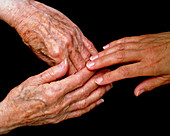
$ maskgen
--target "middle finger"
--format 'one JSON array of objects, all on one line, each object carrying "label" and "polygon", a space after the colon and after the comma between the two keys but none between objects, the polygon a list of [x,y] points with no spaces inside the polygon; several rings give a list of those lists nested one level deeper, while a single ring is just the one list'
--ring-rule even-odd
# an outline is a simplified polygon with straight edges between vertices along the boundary
[{"label": "middle finger", "polygon": [[98,86],[95,82],[96,78],[103,75],[104,74],[110,71],[106,69],[101,71],[100,71],[87,82],[84,86],[80,88],[65,95],[63,99],[63,107],[64,107],[71,104],[75,102],[83,99],[89,96],[91,92],[98,88]]},{"label": "middle finger", "polygon": [[90,60],[94,60],[103,56],[113,53],[118,51],[129,50],[138,50],[144,45],[141,43],[122,43],[117,45],[116,45],[103,51],[98,53],[98,54],[91,57]]},{"label": "middle finger", "polygon": [[89,61],[87,64],[88,69],[93,70],[99,69],[102,68],[113,65],[117,64],[122,63],[137,62],[141,60],[142,56],[141,52],[140,51],[130,50],[125,50],[123,51],[118,51],[114,53],[109,54],[99,58],[92,61]]}]

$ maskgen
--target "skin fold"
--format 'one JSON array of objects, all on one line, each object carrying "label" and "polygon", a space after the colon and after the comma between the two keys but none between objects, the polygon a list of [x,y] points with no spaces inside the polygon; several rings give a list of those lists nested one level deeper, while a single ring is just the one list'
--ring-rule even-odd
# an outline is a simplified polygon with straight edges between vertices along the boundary
[{"label": "skin fold", "polygon": [[18,33],[21,37],[24,43],[41,59],[51,66],[58,64],[66,58],[68,59],[70,65],[69,70],[67,74],[70,75],[75,73],[84,68],[86,63],[91,55],[96,55],[97,51],[93,44],[85,37],[81,31],[72,21],[59,11],[39,2],[32,0],[1,0],[2,5],[6,5],[6,8],[2,7],[0,9],[0,18],[11,26],[15,28]]},{"label": "skin fold", "polygon": [[[147,79],[137,86],[134,92],[137,97],[144,92],[152,90],[157,87],[170,83],[170,32],[137,36],[123,38],[112,42],[105,46],[104,47],[104,51],[98,53],[93,44],[86,38],[78,27],[67,17],[59,11],[39,2],[32,0],[0,0],[0,19],[4,21],[14,28],[21,37],[24,43],[41,59],[52,67],[37,75],[31,77],[10,91],[6,98],[0,103],[0,134],[5,134],[16,128],[24,126],[29,126],[49,124],[55,124],[68,119],[78,117],[88,112],[103,102],[102,96],[113,87],[110,83],[127,78],[132,78],[142,76],[146,76],[153,77]],[[95,71],[116,64],[121,64],[123,65],[113,71],[103,70],[97,72]],[[66,74],[67,76],[63,78]]]},{"label": "skin fold", "polygon": [[109,85],[99,87],[95,82],[95,79],[108,71],[109,70],[103,70],[97,73],[90,71],[85,68],[73,75],[63,79],[58,80],[66,74],[69,68],[68,61],[64,61],[59,65],[54,66],[39,74],[40,75],[33,76],[29,78],[18,86],[11,90],[7,96],[0,104],[0,135],[8,132],[15,128],[23,126],[29,126],[49,124],[56,124],[64,120],[81,116],[83,114],[89,111],[103,102],[102,96],[113,87]]},{"label": "skin fold", "polygon": [[142,76],[151,76],[152,78],[147,79],[137,86],[134,92],[136,96],[137,96],[143,93],[143,92],[153,90],[153,89],[162,85],[169,84],[170,82],[170,32],[163,32],[165,33],[151,34],[138,36],[130,37],[123,38],[112,42],[104,47],[105,50],[95,55],[90,58],[92,60],[87,63],[87,65],[88,69],[93,70],[95,70],[109,66],[122,63],[131,63],[129,64],[123,65],[116,69],[110,72],[105,74],[97,79],[96,78],[96,83],[100,85],[104,85],[113,82],[124,79]]},{"label": "skin fold", "polygon": [[[62,13],[52,8],[34,0],[0,0],[0,19],[6,22],[16,30],[21,37],[24,43],[41,59],[52,67],[38,75],[31,77],[10,91],[6,98],[0,103],[0,134],[4,134],[16,128],[23,126],[29,126],[49,124],[56,124],[64,120],[81,116],[83,114],[88,112],[103,102],[102,96],[111,89],[112,85],[100,86],[100,87],[95,83],[95,79],[108,71],[109,70],[103,70],[97,73],[94,71],[89,71],[85,66],[91,55],[97,54],[97,51],[92,43],[87,39],[76,25]],[[63,79],[59,79],[66,75],[68,76]]]}]

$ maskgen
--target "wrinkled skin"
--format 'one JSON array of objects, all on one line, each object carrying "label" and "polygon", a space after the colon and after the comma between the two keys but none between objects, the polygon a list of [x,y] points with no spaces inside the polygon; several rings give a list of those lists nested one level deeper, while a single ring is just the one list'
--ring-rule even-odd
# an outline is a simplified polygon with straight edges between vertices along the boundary
[{"label": "wrinkled skin", "polygon": [[[110,90],[112,86],[109,85],[98,87],[94,80],[99,76],[107,72],[107,70],[104,70],[97,73],[90,71],[86,68],[84,68],[91,55],[95,55],[97,51],[92,43],[85,37],[77,26],[63,14],[56,10],[41,3],[31,0],[4,0],[0,2],[0,18],[11,26],[15,28],[23,40],[25,44],[29,46],[38,57],[48,63],[52,67],[40,74],[29,78],[16,88],[12,89],[5,99],[0,104],[0,134],[6,133],[18,127],[27,126],[49,124],[55,124],[67,119],[77,117],[89,111],[104,101],[101,98],[106,91]],[[72,75],[68,77],[60,80],[65,74]]]},{"label": "wrinkled skin", "polygon": [[122,39],[114,41],[104,47],[105,50],[96,55],[91,57],[92,61],[87,63],[87,67],[91,70],[94,70],[113,65],[121,63],[128,63],[130,62],[132,64],[128,64],[121,66],[117,69],[105,74],[97,79],[96,78],[96,82],[100,85],[104,85],[113,82],[124,79],[142,76],[152,76],[152,78],[147,79],[137,86],[134,93],[137,96],[143,93],[143,92],[153,90],[153,89],[162,85],[169,84],[170,82],[170,32],[165,32],[163,33],[153,34],[138,36],[122,38]]},{"label": "wrinkled skin", "polygon": [[99,86],[95,83],[95,79],[108,71],[109,70],[103,70],[97,73],[89,71],[86,67],[76,74],[68,77],[61,80],[55,80],[62,77],[67,73],[68,67],[68,62],[66,61],[59,65],[52,67],[38,75],[31,77],[25,81],[17,87],[10,91],[8,95],[0,105],[0,116],[1,120],[0,127],[0,134],[5,133],[15,128],[23,126],[28,126],[48,124],[55,124],[67,119],[77,117],[89,111],[104,101],[100,98],[106,93],[106,91],[110,90],[112,86],[110,85],[98,87]]},{"label": "wrinkled skin", "polygon": [[68,75],[75,73],[85,67],[85,63],[88,61],[90,56],[96,54],[97,51],[92,43],[86,38],[78,27],[69,19],[63,14],[55,9],[52,8],[41,3],[36,1],[30,0],[22,1],[24,0],[18,0],[17,5],[17,9],[14,17],[7,21],[10,25],[14,27],[21,37],[26,45],[41,59],[47,63],[51,66],[58,64],[66,58],[69,60],[70,68]]}]

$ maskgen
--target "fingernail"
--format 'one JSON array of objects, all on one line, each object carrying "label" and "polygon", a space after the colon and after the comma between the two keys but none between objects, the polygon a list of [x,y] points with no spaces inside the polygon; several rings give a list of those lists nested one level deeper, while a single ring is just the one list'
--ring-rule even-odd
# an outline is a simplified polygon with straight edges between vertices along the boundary
[{"label": "fingernail", "polygon": [[103,49],[106,49],[110,47],[110,45],[108,44],[105,46],[103,46]]},{"label": "fingernail", "polygon": [[89,68],[90,68],[96,64],[92,61],[90,62],[89,62],[85,65]]},{"label": "fingernail", "polygon": [[92,61],[98,58],[98,55],[93,55],[95,56],[91,56],[90,59]]},{"label": "fingernail", "polygon": [[94,81],[98,84],[100,84],[103,80],[103,78],[101,77],[98,78]]},{"label": "fingernail", "polygon": [[99,105],[104,102],[104,99],[101,99],[97,101],[96,104]]},{"label": "fingernail", "polygon": [[145,93],[145,91],[146,90],[142,89],[138,91],[136,95],[137,96],[141,95],[144,91]]},{"label": "fingernail", "polygon": [[106,86],[106,91],[108,91],[112,88],[112,84],[111,86],[110,84]]}]

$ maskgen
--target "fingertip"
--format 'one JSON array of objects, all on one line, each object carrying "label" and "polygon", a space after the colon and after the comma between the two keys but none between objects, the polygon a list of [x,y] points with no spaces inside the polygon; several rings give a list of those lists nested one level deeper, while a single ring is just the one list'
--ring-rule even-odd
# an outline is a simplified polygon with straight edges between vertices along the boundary
[{"label": "fingertip", "polygon": [[134,92],[135,95],[138,96],[142,94],[144,92],[153,90],[153,89],[162,85],[164,84],[161,84],[165,82],[163,80],[162,82],[162,77],[152,77],[154,78],[150,78],[146,80],[145,80],[137,86]]},{"label": "fingertip", "polygon": [[114,85],[110,84],[105,87],[105,88],[108,93],[109,89],[110,91],[111,89],[113,86]]},{"label": "fingertip", "polygon": [[94,81],[99,85],[101,85],[103,81],[103,77],[99,77]]},{"label": "fingertip", "polygon": [[106,44],[108,45],[103,46],[104,51],[105,50],[109,48],[110,46],[110,44]]},{"label": "fingertip", "polygon": [[96,104],[99,105],[103,103],[104,103],[104,99],[101,99],[97,101]]},{"label": "fingertip", "polygon": [[145,89],[142,89],[134,92],[135,96],[137,96],[137,97],[143,93],[146,92]]},{"label": "fingertip", "polygon": [[91,61],[87,62],[86,66],[89,70],[93,70],[95,68],[93,68],[95,64],[95,62],[94,61]]},{"label": "fingertip", "polygon": [[91,62],[92,61],[100,57],[97,55],[99,54],[92,56],[90,58]]},{"label": "fingertip", "polygon": [[134,95],[138,97],[140,95],[144,92],[145,92],[144,86],[143,83],[141,83],[135,88],[134,93]]},{"label": "fingertip", "polygon": [[106,71],[106,73],[104,73],[101,77],[100,75],[97,79],[96,77],[95,83],[96,81],[96,84],[101,85],[107,85],[113,83],[111,82],[117,81],[113,79],[115,78],[112,76],[112,71],[110,72],[111,71]]}]

